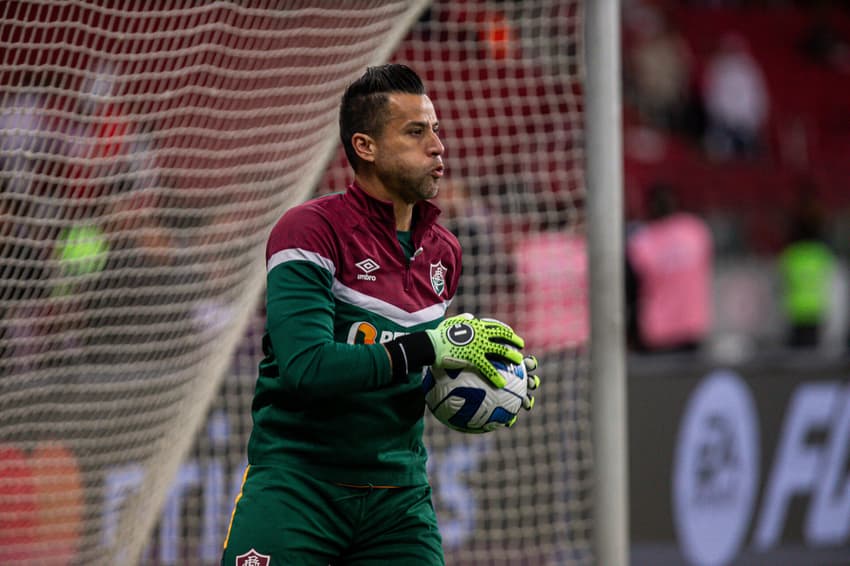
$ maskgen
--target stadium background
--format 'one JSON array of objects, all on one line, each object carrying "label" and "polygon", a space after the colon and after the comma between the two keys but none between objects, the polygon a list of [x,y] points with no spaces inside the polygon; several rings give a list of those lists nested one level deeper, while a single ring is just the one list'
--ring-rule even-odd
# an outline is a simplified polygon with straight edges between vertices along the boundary
[{"label": "stadium background", "polygon": [[[696,352],[669,354],[629,353],[631,492],[631,529],[634,564],[842,564],[850,562],[850,502],[847,494],[848,436],[850,432],[850,390],[847,386],[847,302],[837,304],[824,348],[796,351],[783,345],[787,326],[781,307],[776,263],[801,195],[815,193],[821,204],[824,233],[839,257],[842,275],[850,245],[850,106],[846,102],[850,93],[850,14],[842,2],[624,2],[624,124],[627,219],[642,221],[644,195],[658,182],[672,187],[683,207],[705,217],[712,229],[716,246],[712,332]],[[638,49],[647,9],[668,21],[689,50],[694,90],[719,36],[732,31],[745,39],[764,74],[771,104],[758,157],[717,159],[690,133],[673,132],[646,121],[632,87],[631,55]],[[507,116],[535,113],[526,135],[544,127],[554,115],[581,115],[581,85],[574,76],[552,86],[550,73],[511,65],[511,49],[520,48],[522,22],[510,21],[495,1],[486,18],[464,21],[463,10],[442,9],[438,1],[402,43],[393,59],[418,62],[444,120],[476,112],[485,119],[491,106],[503,105],[506,96],[540,100],[507,111]],[[176,478],[143,559],[144,564],[214,564],[243,468],[242,454],[250,429],[248,414],[262,329],[262,311],[259,306],[235,352],[221,391]],[[536,210],[535,221],[551,231],[562,231],[577,267],[560,276],[581,279],[580,243],[573,242],[581,223],[582,179],[575,164],[563,159],[551,163],[546,147],[523,148],[523,160],[515,159],[516,123],[489,124],[483,119],[468,131],[450,131],[452,180],[475,179],[477,184],[458,188],[499,207],[496,225],[506,253],[532,255],[511,239],[525,229],[512,223],[517,211]],[[737,531],[691,519],[726,543],[707,551],[675,510],[676,474],[681,473],[685,422],[700,406],[695,400],[717,383],[736,383],[752,393],[750,413],[718,416],[755,434],[760,441],[738,459],[718,459],[712,472],[727,477],[727,498],[707,504],[706,513],[728,513]],[[432,464],[448,555],[474,546],[475,518],[467,512],[476,503],[467,482],[470,466],[497,447],[487,443],[436,446]],[[538,307],[554,310],[554,335],[524,325],[541,346],[543,361],[570,357],[572,371],[582,373],[581,344],[586,337],[582,298],[568,295]],[[511,321],[523,329],[522,313],[537,307],[495,300],[523,283],[516,279],[493,293],[474,293],[493,262],[511,257],[494,255],[485,263],[470,262],[478,274],[458,303]],[[97,510],[105,524],[137,477],[134,469],[124,467],[104,472],[112,494]],[[448,14],[458,18],[450,38],[461,50],[421,50],[429,19]],[[827,13],[833,54],[826,62],[811,60],[801,46],[823,17]],[[582,562],[587,550],[578,544],[561,555],[538,556],[530,549],[522,559],[526,564]],[[341,189],[348,175],[339,152],[315,192]],[[580,161],[579,136],[566,124],[558,153]],[[456,74],[486,87],[461,93],[447,87]],[[581,508],[575,516],[577,539],[588,530]],[[549,33],[558,34],[575,21],[553,22]],[[490,156],[502,156],[498,170],[483,169]],[[695,445],[716,446],[714,439],[695,438]],[[718,441],[721,448],[737,446],[732,438]],[[539,172],[530,187],[526,170]],[[17,457],[13,447],[6,450],[9,461]],[[245,159],[234,145],[234,160]],[[546,403],[546,382],[539,401]],[[81,182],[78,191],[94,191]],[[203,175],[193,180],[203,189]]]},{"label": "stadium background", "polygon": [[[833,396],[809,409],[829,416],[812,424],[812,433],[845,440],[850,432],[846,416],[850,409],[846,350],[792,352],[783,343],[787,325],[780,306],[777,261],[802,192],[816,190],[826,213],[823,227],[829,241],[844,261],[850,248],[850,180],[850,58],[842,68],[812,63],[800,48],[807,32],[818,22],[819,8],[805,2],[746,3],[651,2],[645,5],[657,5],[685,41],[694,59],[694,89],[719,36],[731,31],[745,37],[764,72],[770,95],[770,112],[766,127],[764,154],[757,160],[716,161],[691,139],[653,127],[642,120],[634,98],[624,92],[625,180],[628,221],[642,219],[644,195],[658,181],[672,186],[683,208],[700,214],[711,222],[717,247],[712,333],[698,354],[629,354],[630,516],[633,564],[711,564],[717,558],[688,555],[672,510],[672,482],[677,436],[689,399],[700,384],[719,370],[731,370],[752,389],[758,405],[754,418],[760,423],[759,473],[757,490],[736,548],[727,552],[727,564],[850,564],[850,533],[845,528],[830,538],[813,537],[805,526],[817,491],[814,479],[837,467],[846,471],[850,455],[842,449],[816,451],[813,475],[787,494],[787,509],[762,508],[775,457],[786,431],[795,391],[825,384],[836,387]],[[218,441],[221,457],[242,444],[250,431],[245,422],[234,422],[215,408],[195,454],[199,463],[217,450],[208,447]],[[249,361],[256,358],[262,321],[258,318],[235,357],[231,380],[249,396],[256,368]],[[475,136],[451,131],[453,170],[470,154],[486,151]],[[850,11],[836,3],[827,9],[843,48],[850,48]],[[440,79],[451,80],[437,61],[451,59],[448,48],[425,65],[423,73],[432,92],[441,93]],[[449,520],[445,534],[448,550],[463,545],[474,529],[462,521]],[[753,539],[759,522],[768,522],[762,514],[776,513],[778,533],[760,546]],[[318,190],[319,194],[338,189],[345,165],[342,153]],[[469,502],[461,481],[444,502],[450,511]],[[624,73],[630,73],[630,50],[637,44],[625,22],[624,31]],[[500,312],[486,295],[464,298],[482,312]],[[469,108],[462,102],[448,107],[438,94],[435,101],[442,114],[462,115]],[[537,337],[548,345],[581,340],[582,329],[554,338]],[[569,203],[559,205],[553,221],[569,227],[572,208]],[[466,93],[469,98],[499,104],[498,92]],[[557,202],[575,197],[572,188],[551,187]],[[850,507],[845,506],[829,519],[850,525]],[[846,345],[846,323],[838,320],[834,339]],[[465,74],[486,73],[485,68],[468,59]],[[624,17],[643,7],[637,2],[624,2]],[[572,304],[566,328],[576,328],[576,306]],[[165,526],[157,539],[161,553],[169,536]],[[418,59],[402,46],[396,60]],[[793,454],[784,465],[790,469],[800,465]],[[479,46],[483,27],[477,26],[474,42]],[[802,149],[788,140],[802,134]],[[721,529],[714,542],[723,545],[725,525]],[[654,149],[646,156],[647,136]],[[497,40],[496,52],[507,47]],[[492,148],[497,155],[510,148]],[[530,555],[527,564],[539,563]]]}]

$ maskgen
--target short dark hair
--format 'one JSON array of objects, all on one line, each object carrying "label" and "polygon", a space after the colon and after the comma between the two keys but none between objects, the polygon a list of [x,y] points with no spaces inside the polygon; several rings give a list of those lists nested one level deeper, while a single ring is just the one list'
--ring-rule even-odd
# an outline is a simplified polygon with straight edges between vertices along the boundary
[{"label": "short dark hair", "polygon": [[355,172],[360,159],[352,147],[351,138],[356,133],[363,133],[374,137],[380,135],[386,122],[385,111],[390,93],[400,93],[424,95],[425,91],[422,80],[411,68],[402,64],[386,64],[380,66],[368,67],[364,74],[348,86],[341,100],[339,116],[340,137],[348,160]]}]

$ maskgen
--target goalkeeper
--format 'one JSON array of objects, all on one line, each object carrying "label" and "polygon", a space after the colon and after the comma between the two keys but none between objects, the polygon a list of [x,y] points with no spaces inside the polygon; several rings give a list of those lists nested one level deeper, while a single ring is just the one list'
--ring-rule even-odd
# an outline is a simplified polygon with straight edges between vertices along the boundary
[{"label": "goalkeeper", "polygon": [[490,360],[498,357],[534,368],[533,358],[522,359],[523,340],[504,324],[467,315],[442,320],[458,286],[462,254],[456,237],[436,222],[440,210],[427,201],[437,195],[444,168],[437,116],[419,77],[406,66],[394,64],[371,68],[347,88],[340,105],[340,133],[355,179],[345,192],[319,198],[287,211],[271,232],[267,247],[266,330],[252,410],[254,425],[248,446],[248,465],[224,544],[222,565],[347,564],[442,565],[444,558],[426,472],[426,452],[423,442],[424,393],[421,386],[421,366],[473,367],[500,387],[505,385]]}]

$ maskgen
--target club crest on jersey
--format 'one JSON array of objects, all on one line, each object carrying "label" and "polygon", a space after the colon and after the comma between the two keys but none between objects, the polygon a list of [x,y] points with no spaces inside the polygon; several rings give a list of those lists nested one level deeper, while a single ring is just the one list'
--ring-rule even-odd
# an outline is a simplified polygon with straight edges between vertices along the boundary
[{"label": "club crest on jersey", "polygon": [[244,554],[237,556],[235,562],[236,566],[268,566],[270,563],[270,556],[261,554],[252,548],[251,550]]},{"label": "club crest on jersey", "polygon": [[432,287],[437,295],[441,295],[445,289],[445,277],[447,269],[446,267],[442,265],[441,260],[436,263],[430,265],[430,278]]}]

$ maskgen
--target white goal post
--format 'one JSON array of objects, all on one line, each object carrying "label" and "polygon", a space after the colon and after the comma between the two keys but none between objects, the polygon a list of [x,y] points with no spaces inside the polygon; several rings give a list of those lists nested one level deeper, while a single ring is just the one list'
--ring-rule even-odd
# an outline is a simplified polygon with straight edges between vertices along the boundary
[{"label": "white goal post", "polygon": [[594,549],[597,563],[615,566],[629,565],[627,400],[626,389],[624,299],[624,217],[623,194],[620,38],[620,0],[599,0],[588,2],[585,21],[586,47],[586,123],[588,244],[590,261],[591,348],[590,377],[593,384],[591,397],[594,456]]},{"label": "white goal post", "polygon": [[242,477],[262,328],[263,250],[269,229],[286,209],[314,195],[343,190],[352,177],[337,141],[337,109],[342,90],[368,66],[390,61],[407,63],[422,76],[440,118],[447,170],[438,204],[464,246],[464,274],[453,308],[502,319],[514,326],[540,360],[543,383],[534,412],[521,415],[516,427],[484,435],[461,435],[426,415],[429,474],[449,565],[627,564],[621,262],[622,180],[619,122],[619,3],[615,0],[348,0],[230,0],[191,2],[180,0],[9,0],[0,9],[0,563],[217,565],[232,503]]}]

